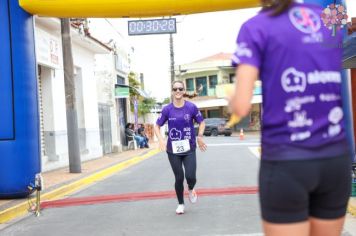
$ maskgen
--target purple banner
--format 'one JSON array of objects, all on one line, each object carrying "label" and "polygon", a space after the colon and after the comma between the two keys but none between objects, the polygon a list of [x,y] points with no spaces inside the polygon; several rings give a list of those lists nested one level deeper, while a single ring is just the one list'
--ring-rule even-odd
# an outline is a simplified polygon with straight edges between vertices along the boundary
[{"label": "purple banner", "polygon": [[134,113],[135,125],[134,123],[135,127],[135,130],[137,130],[138,124],[138,102],[136,98],[135,97],[133,101],[134,107]]}]

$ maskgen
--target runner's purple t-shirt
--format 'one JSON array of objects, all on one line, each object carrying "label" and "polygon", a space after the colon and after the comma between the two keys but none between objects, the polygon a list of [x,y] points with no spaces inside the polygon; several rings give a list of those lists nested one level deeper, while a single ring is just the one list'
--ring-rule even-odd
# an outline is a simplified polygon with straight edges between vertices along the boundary
[{"label": "runner's purple t-shirt", "polygon": [[270,12],[263,11],[245,23],[241,29],[237,41],[237,48],[232,59],[234,65],[243,64],[253,65],[259,69],[263,92],[262,158],[268,160],[292,160],[325,158],[348,153],[341,96],[342,42],[342,34],[339,30],[336,36],[332,36],[332,31],[325,27],[321,18],[322,9],[315,5],[294,3],[290,9],[281,15],[274,17],[270,16]]},{"label": "runner's purple t-shirt", "polygon": [[194,121],[200,124],[204,120],[201,114],[196,105],[186,100],[184,106],[180,108],[175,107],[172,103],[164,107],[160,116],[157,120],[156,124],[160,126],[164,125],[167,120],[168,122],[168,131],[167,152],[172,153],[172,141],[176,141],[181,140],[188,139],[190,146],[190,150],[196,150],[196,140],[194,126]]}]

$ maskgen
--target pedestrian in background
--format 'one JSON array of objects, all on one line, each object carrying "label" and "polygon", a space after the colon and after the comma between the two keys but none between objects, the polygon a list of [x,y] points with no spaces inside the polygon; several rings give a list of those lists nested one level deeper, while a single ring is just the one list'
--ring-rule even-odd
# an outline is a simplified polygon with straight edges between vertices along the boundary
[{"label": "pedestrian in background", "polygon": [[148,148],[148,145],[144,138],[136,134],[134,130],[134,124],[130,123],[128,123],[125,127],[125,133],[128,139],[129,138],[133,138],[136,142],[138,147],[143,148]]},{"label": "pedestrian in background", "polygon": [[143,138],[144,138],[145,143],[145,147],[148,148],[149,148],[148,142],[149,144],[149,137],[148,139],[147,135],[145,131],[145,128],[143,124],[138,124],[137,134]]},{"label": "pedestrian in background", "polygon": [[320,17],[323,9],[317,5],[298,3],[288,0],[262,0],[263,10],[256,16],[244,23],[237,38],[237,49],[233,56],[233,64],[237,66],[235,93],[230,98],[231,109],[239,118],[249,114],[255,81],[260,77],[263,85],[262,149],[259,179],[260,203],[265,235],[296,236],[312,235],[317,236],[335,236],[341,234],[351,187],[350,173],[351,165],[350,148],[346,138],[341,93],[342,47],[342,33],[338,31],[336,37],[332,36],[332,31],[325,27]]},{"label": "pedestrian in background", "polygon": [[[167,151],[169,161],[175,176],[175,189],[178,201],[178,206],[176,210],[176,214],[183,214],[185,209],[184,204],[184,175],[187,182],[189,193],[189,198],[192,203],[197,202],[197,194],[194,189],[196,182],[196,141],[194,125],[194,121],[199,123],[197,142],[201,151],[205,151],[207,147],[203,140],[203,134],[205,127],[204,119],[195,104],[185,100],[183,96],[185,92],[185,87],[183,82],[179,81],[174,81],[172,84],[172,92],[173,102],[164,107],[160,116],[157,120],[154,130],[157,137],[158,137],[160,149],[163,151]],[[167,143],[160,133],[160,129],[168,120],[168,140]]]}]

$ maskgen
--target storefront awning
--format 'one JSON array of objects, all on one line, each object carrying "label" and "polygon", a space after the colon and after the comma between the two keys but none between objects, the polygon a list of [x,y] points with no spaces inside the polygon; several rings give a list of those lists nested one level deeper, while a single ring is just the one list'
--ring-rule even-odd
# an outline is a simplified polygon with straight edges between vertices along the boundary
[{"label": "storefront awning", "polygon": [[[228,101],[225,99],[219,98],[221,99],[217,99],[199,100],[191,100],[199,109],[203,108],[218,107],[223,107],[228,106]],[[258,104],[262,103],[262,95],[254,95],[252,99],[251,104]]]},{"label": "storefront awning", "polygon": [[356,68],[356,33],[353,33],[345,38],[344,42],[343,61],[344,68],[350,69],[351,68]]},{"label": "storefront awning", "polygon": [[143,90],[132,87],[128,85],[118,84],[116,84],[115,87],[115,98],[128,98],[130,96],[129,93],[129,88],[131,88],[137,91],[139,95],[145,98],[149,98],[149,95]]}]

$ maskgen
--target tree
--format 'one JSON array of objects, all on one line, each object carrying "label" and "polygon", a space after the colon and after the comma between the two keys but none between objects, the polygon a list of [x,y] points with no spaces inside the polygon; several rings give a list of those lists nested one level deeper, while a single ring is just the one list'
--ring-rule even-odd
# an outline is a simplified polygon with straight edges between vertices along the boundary
[{"label": "tree", "polygon": [[153,109],[156,104],[156,99],[154,98],[148,98],[142,97],[138,91],[138,89],[141,89],[141,85],[136,79],[136,74],[132,72],[130,72],[128,76],[130,89],[129,91],[130,93],[130,99],[131,110],[133,113],[134,109],[134,105],[133,102],[134,98],[136,98],[138,102],[138,116],[144,117],[143,118],[145,122],[145,114],[149,113]]},{"label": "tree", "polygon": [[140,95],[137,89],[140,89],[140,84],[136,79],[136,74],[134,72],[130,72],[128,75],[129,83],[129,88],[130,102],[131,112],[133,112],[134,108],[134,99],[136,98],[138,101],[140,97]]},{"label": "tree", "polygon": [[163,104],[169,104],[170,102],[170,97],[168,97],[164,99],[162,103]]},{"label": "tree", "polygon": [[[130,98],[139,97],[140,95],[137,90],[136,89],[141,89],[140,88],[141,84],[137,81],[136,76],[137,75],[133,72],[130,72],[128,76],[130,89],[129,88]],[[137,88],[135,89],[133,88]],[[132,103],[131,105],[133,105]]]},{"label": "tree", "polygon": [[145,116],[146,114],[151,112],[151,111],[154,107],[156,104],[156,99],[154,98],[144,98],[141,100],[139,100],[138,105],[138,115],[143,117],[145,123]]}]

